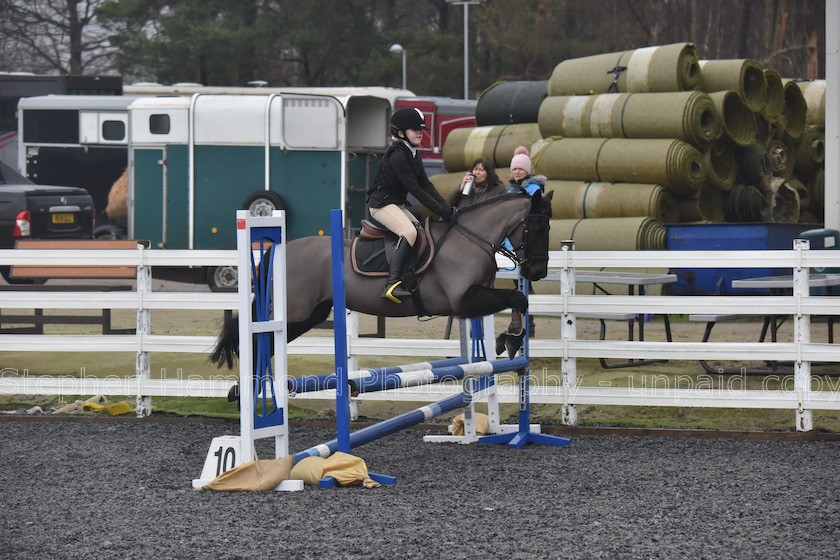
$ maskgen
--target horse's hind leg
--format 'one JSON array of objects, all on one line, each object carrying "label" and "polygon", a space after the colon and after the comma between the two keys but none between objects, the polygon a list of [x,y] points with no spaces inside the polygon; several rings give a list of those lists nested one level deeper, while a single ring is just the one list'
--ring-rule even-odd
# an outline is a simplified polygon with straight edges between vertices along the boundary
[{"label": "horse's hind leg", "polygon": [[458,316],[467,318],[478,317],[492,314],[511,307],[523,313],[527,310],[527,297],[517,290],[507,289],[497,289],[475,284],[469,287],[458,303],[455,310]]}]

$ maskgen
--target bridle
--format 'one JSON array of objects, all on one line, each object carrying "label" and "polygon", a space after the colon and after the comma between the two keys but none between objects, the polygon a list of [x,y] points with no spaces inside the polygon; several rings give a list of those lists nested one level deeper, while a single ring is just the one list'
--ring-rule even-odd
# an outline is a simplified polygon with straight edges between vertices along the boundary
[{"label": "bridle", "polygon": [[[549,222],[550,216],[543,214],[529,212],[527,216],[520,219],[512,233],[522,230],[522,234],[518,245],[511,250],[501,244],[494,244],[484,239],[467,227],[459,223],[457,219],[450,221],[446,230],[437,243],[438,247],[442,245],[449,232],[454,229],[484,251],[492,262],[494,270],[499,270],[496,261],[495,254],[497,253],[511,260],[520,270],[524,270],[530,263],[548,261],[548,256],[537,255],[529,256],[527,249],[527,241],[529,230],[529,223],[538,220]],[[521,252],[522,256],[517,253]]]}]

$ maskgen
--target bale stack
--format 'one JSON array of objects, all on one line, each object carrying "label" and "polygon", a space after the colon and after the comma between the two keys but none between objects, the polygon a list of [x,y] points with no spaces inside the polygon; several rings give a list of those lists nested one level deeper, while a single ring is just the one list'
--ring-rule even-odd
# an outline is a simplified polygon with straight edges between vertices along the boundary
[{"label": "bale stack", "polygon": [[[602,235],[587,235],[587,239],[602,238],[598,248],[611,249],[635,239],[637,249],[664,249],[663,223],[698,221],[822,221],[825,81],[797,82],[786,80],[753,59],[699,61],[690,42],[566,60],[557,65],[548,81],[496,83],[478,99],[477,119],[481,127],[451,135],[444,148],[444,164],[453,175],[434,180],[441,190],[449,191],[459,183],[464,170],[479,155],[492,160],[502,181],[509,177],[508,166],[516,144],[529,145],[535,173],[547,176],[547,190],[554,192],[554,220],[573,220],[570,232],[578,235],[601,223]],[[629,218],[646,218],[632,222],[640,229],[632,235],[627,232]],[[658,223],[663,235],[650,234],[651,222]],[[607,224],[607,220],[624,220],[621,225]],[[540,101],[534,123],[534,107]]]}]

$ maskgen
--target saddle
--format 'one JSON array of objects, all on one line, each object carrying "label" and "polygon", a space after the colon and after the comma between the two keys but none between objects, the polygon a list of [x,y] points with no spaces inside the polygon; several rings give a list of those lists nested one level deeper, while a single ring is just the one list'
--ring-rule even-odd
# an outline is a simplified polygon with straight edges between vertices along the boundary
[{"label": "saddle", "polygon": [[[388,229],[378,227],[366,220],[362,220],[360,234],[352,242],[350,256],[353,270],[362,276],[375,277],[384,277],[388,275],[390,262],[393,256],[395,245],[399,237]],[[416,276],[421,275],[428,267],[434,255],[434,245],[430,241],[429,224],[427,219],[425,224],[417,228],[417,239],[406,269],[413,269]]]}]

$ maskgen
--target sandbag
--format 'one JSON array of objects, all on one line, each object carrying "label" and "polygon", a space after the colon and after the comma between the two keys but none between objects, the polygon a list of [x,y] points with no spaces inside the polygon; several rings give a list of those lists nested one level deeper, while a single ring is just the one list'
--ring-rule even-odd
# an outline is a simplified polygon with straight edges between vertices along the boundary
[{"label": "sandbag", "polygon": [[380,487],[380,484],[369,478],[367,467],[363,459],[343,452],[337,452],[326,458],[318,457],[307,457],[300,460],[290,471],[289,480],[302,480],[305,485],[318,486],[321,479],[328,476],[335,478],[340,485],[344,486],[360,484],[366,488]]},{"label": "sandbag", "polygon": [[747,146],[756,141],[756,121],[754,113],[747,107],[740,95],[734,91],[724,91],[709,94],[722,118],[723,128],[723,135],[734,144],[740,146]]},{"label": "sandbag", "polygon": [[[475,426],[476,435],[486,435],[489,431],[489,415],[477,412],[473,414]],[[450,424],[450,433],[455,436],[461,436],[465,435],[465,413],[460,413],[453,418]]]},{"label": "sandbag", "polygon": [[694,45],[690,43],[677,43],[668,45],[646,47],[633,50],[596,55],[566,60],[556,65],[548,84],[548,96],[638,92],[664,92],[694,90],[700,81],[700,69]]},{"label": "sandbag", "polygon": [[491,161],[495,167],[508,167],[516,149],[520,144],[529,147],[540,138],[539,128],[536,122],[532,123],[454,129],[448,136],[443,149],[443,161],[447,172],[466,171],[476,159],[484,157]]},{"label": "sandbag", "polygon": [[702,156],[699,151],[690,145],[679,140],[629,139],[614,138],[606,139],[584,138],[549,138],[537,142],[532,148],[532,161],[539,172],[551,179],[574,180],[589,180],[601,182],[626,182],[659,184],[676,196],[698,192],[705,179],[705,174]]},{"label": "sandbag", "polygon": [[666,245],[666,230],[664,224],[658,220],[646,217],[630,217],[626,218],[595,218],[571,220],[551,220],[549,250],[561,250],[564,240],[574,240],[576,250],[607,250],[611,251],[632,250],[664,250]]},{"label": "sandbag", "polygon": [[277,459],[257,460],[244,463],[228,470],[197,490],[232,491],[267,491],[274,490],[282,481],[289,480],[293,459],[292,455]]},{"label": "sandbag", "polygon": [[539,81],[500,81],[493,84],[482,92],[476,103],[475,117],[477,126],[487,126],[509,124],[536,123],[540,105],[547,94],[547,80]]},{"label": "sandbag", "polygon": [[634,183],[609,183],[577,181],[548,180],[546,184],[546,192],[554,192],[552,200],[552,217],[557,219],[631,217],[636,216],[654,218],[666,223],[678,221],[677,201],[661,185]]},{"label": "sandbag", "polygon": [[724,60],[699,60],[702,75],[698,88],[701,91],[709,93],[724,91],[734,91],[740,94],[748,108],[754,112],[760,111],[765,103],[767,85],[763,67],[758,61],[750,59],[728,59]]},{"label": "sandbag", "polygon": [[680,139],[696,146],[705,146],[722,135],[722,121],[713,101],[706,94],[693,91],[689,92],[612,94],[603,94],[588,96],[565,96],[547,97],[540,107],[538,121],[540,132],[543,137],[556,136],[580,138],[593,137]]}]

